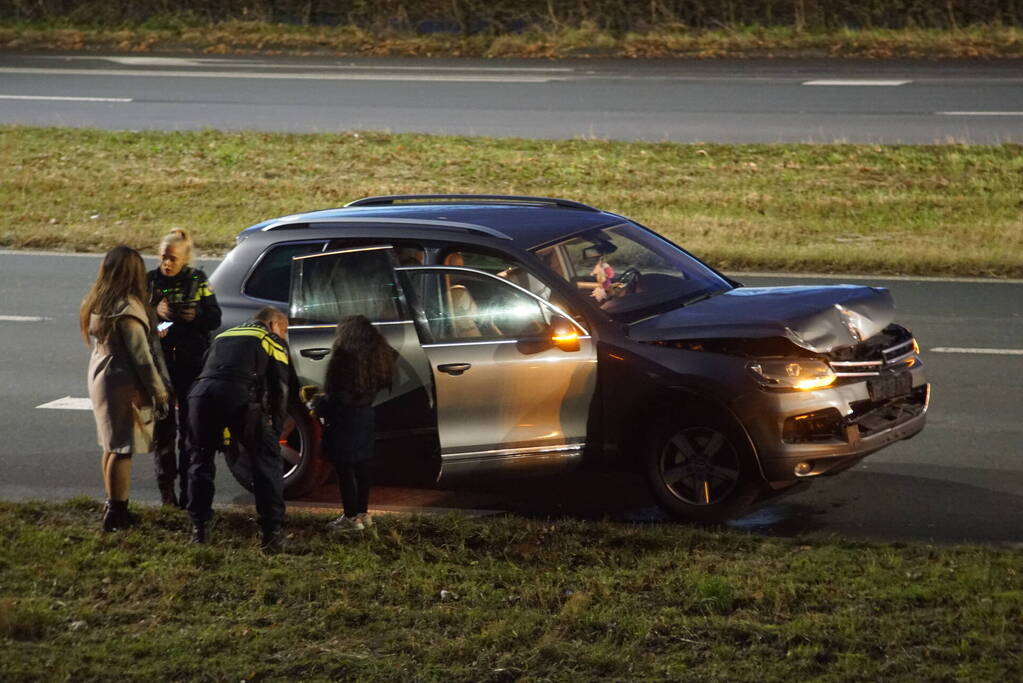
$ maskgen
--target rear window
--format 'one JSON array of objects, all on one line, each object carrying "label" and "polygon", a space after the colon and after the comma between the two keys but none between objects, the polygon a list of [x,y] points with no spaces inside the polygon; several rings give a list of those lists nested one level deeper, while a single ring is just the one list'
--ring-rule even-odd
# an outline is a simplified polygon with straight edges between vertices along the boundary
[{"label": "rear window", "polygon": [[243,286],[243,292],[246,296],[278,303],[287,303],[289,296],[291,277],[291,265],[293,257],[323,251],[326,241],[291,242],[274,245],[262,255]]}]

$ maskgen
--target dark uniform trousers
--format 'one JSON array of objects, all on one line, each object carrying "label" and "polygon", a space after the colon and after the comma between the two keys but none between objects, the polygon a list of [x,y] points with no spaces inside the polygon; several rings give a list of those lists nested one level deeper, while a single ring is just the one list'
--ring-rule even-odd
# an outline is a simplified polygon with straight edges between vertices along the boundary
[{"label": "dark uniform trousers", "polygon": [[187,448],[188,407],[186,397],[190,388],[202,370],[201,359],[191,362],[182,358],[166,358],[171,382],[175,396],[172,408],[164,419],[156,422],[154,437],[154,461],[157,482],[162,485],[172,485],[176,477],[179,481],[180,498],[182,506],[187,502],[189,455]]},{"label": "dark uniform trousers", "polygon": [[187,398],[191,462],[189,468],[189,493],[187,509],[194,524],[202,525],[210,520],[215,489],[215,452],[223,448],[225,427],[230,431],[230,438],[237,441],[251,460],[254,496],[260,524],[264,530],[276,530],[282,525],[285,509],[283,494],[283,476],[278,435],[260,404],[238,399],[240,385],[222,380],[209,385],[203,395]]}]

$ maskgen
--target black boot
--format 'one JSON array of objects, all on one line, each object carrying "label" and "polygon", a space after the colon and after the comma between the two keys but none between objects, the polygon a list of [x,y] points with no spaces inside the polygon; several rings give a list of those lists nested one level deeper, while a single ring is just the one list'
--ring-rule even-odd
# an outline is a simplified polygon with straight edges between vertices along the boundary
[{"label": "black boot", "polygon": [[192,544],[204,545],[209,543],[207,527],[205,524],[193,524],[192,533],[190,540]]},{"label": "black boot", "polygon": [[102,529],[105,532],[112,532],[118,530],[117,521],[118,517],[115,511],[115,505],[118,501],[107,500],[103,508]]},{"label": "black boot", "polygon": [[264,554],[276,554],[284,551],[285,545],[284,535],[280,527],[270,529],[264,529],[261,536],[260,549]]},{"label": "black boot", "polygon": [[136,516],[130,513],[127,500],[123,501],[119,501],[120,511],[120,529],[126,529],[135,526],[137,522]]},{"label": "black boot", "polygon": [[111,532],[126,529],[135,524],[135,517],[128,512],[128,501],[108,500],[105,505],[102,526],[104,532]]},{"label": "black boot", "polygon": [[179,503],[174,490],[174,481],[164,482],[162,481],[158,483],[161,496],[161,502],[163,506],[178,507]]}]

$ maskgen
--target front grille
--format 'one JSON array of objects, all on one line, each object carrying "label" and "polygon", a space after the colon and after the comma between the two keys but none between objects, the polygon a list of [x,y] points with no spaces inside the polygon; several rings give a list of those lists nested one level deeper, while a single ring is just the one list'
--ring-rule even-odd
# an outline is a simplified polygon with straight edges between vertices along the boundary
[{"label": "front grille", "polygon": [[830,354],[829,363],[839,378],[858,378],[878,376],[884,371],[902,366],[911,365],[915,356],[914,339],[909,331],[899,325],[891,325],[879,334],[853,347],[847,347]]}]

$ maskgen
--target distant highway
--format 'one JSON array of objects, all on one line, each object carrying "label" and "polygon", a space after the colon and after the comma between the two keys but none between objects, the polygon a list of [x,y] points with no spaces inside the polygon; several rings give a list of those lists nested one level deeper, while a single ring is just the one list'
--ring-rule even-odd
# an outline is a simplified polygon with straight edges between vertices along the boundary
[{"label": "distant highway", "polygon": [[0,123],[96,127],[108,129],[194,130],[203,129],[317,132],[364,130],[555,139],[589,137],[627,140],[728,142],[997,143],[1023,141],[1023,61],[970,61],[920,62],[767,60],[763,61],[599,61],[246,58],[0,54]]},{"label": "distant highway", "polygon": [[[877,453],[841,476],[815,482],[807,491],[778,500],[734,525],[759,532],[798,535],[814,531],[889,539],[1023,543],[1023,402],[1023,281],[1009,282],[832,277],[822,278],[737,275],[746,284],[867,282],[890,287],[898,305],[898,320],[912,327],[923,347],[925,363],[934,388],[929,424],[920,436]],[[61,499],[76,495],[103,496],[92,413],[79,407],[87,394],[85,379],[88,352],[76,331],[77,308],[99,265],[97,256],[0,252],[0,337],[5,341],[0,376],[0,499]],[[376,509],[418,509],[422,506],[506,509],[537,515],[571,514],[619,519],[659,519],[640,482],[619,476],[587,475],[550,484],[516,484],[487,492],[458,493],[378,488],[371,503]],[[158,502],[150,457],[136,457],[132,499]],[[218,472],[218,501],[244,503],[251,500],[222,465]],[[328,486],[306,504],[335,503],[338,493]],[[212,272],[215,260],[200,264]]]}]

